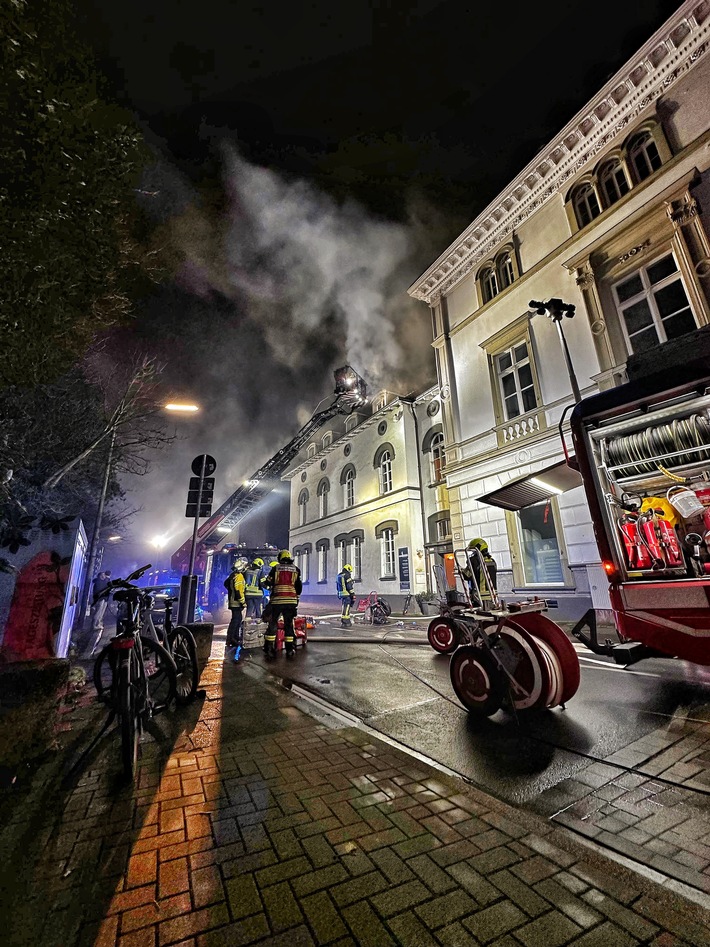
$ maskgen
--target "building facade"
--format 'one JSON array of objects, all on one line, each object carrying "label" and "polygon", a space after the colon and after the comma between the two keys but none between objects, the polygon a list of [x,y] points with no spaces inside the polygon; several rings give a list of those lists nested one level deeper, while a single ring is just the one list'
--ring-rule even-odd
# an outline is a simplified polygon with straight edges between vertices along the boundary
[{"label": "building facade", "polygon": [[[645,359],[662,366],[663,347],[710,324],[710,243],[707,238],[710,209],[710,3],[686,2],[408,290],[431,307],[441,401],[453,544],[459,547],[478,534],[486,538],[498,563],[499,589],[521,595],[542,594],[553,603],[552,617],[578,619],[589,607],[608,608],[607,588],[582,487],[564,491],[545,480],[545,473],[564,460],[558,424],[574,399],[556,324],[530,303],[558,298],[575,307],[575,315],[561,323],[582,397],[625,382],[632,363]],[[526,475],[539,494],[539,502],[516,509],[505,490]]]},{"label": "building facade", "polygon": [[290,483],[290,547],[302,574],[304,589],[301,601],[337,605],[335,578],[346,562],[352,565],[357,599],[376,591],[396,609],[402,605],[408,592],[414,595],[430,588],[431,566],[451,550],[451,534],[448,495],[443,476],[444,459],[442,412],[438,388],[432,388],[413,398],[405,398],[381,390],[362,412],[335,419],[328,428],[319,432],[282,479]]}]

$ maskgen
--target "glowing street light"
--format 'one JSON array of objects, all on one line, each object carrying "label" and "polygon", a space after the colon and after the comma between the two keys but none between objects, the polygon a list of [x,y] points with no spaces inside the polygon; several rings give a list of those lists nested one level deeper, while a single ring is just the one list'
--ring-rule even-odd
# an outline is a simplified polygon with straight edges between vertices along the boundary
[{"label": "glowing street light", "polygon": [[165,535],[160,535],[155,537],[151,541],[151,545],[158,549],[162,549],[166,546],[168,539]]},{"label": "glowing street light", "polygon": [[199,411],[199,406],[193,404],[183,403],[171,402],[164,405],[165,410],[183,413],[193,413]]}]

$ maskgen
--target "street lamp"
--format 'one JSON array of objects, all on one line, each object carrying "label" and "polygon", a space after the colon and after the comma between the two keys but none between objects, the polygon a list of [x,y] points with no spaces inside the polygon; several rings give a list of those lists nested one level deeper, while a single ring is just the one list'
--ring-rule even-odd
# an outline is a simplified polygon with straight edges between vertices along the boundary
[{"label": "street lamp", "polygon": [[164,409],[171,412],[184,413],[194,413],[199,411],[199,406],[193,404],[185,403],[170,402],[164,405]]},{"label": "street lamp", "polygon": [[575,401],[577,404],[582,398],[568,347],[562,327],[561,321],[563,316],[570,318],[574,316],[576,307],[558,298],[552,298],[546,302],[531,300],[528,305],[535,309],[536,314],[545,315],[555,323],[558,332]]}]

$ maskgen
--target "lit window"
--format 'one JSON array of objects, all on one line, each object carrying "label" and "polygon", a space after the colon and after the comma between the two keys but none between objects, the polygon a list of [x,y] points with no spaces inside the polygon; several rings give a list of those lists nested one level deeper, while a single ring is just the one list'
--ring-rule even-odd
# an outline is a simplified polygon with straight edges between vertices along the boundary
[{"label": "lit window", "polygon": [[548,500],[522,509],[517,513],[524,579],[526,585],[561,585],[564,581],[560,551],[552,502]]},{"label": "lit window", "polygon": [[346,471],[344,485],[344,506],[348,508],[353,506],[355,501],[354,498],[354,490],[355,470],[351,467]]},{"label": "lit window", "polygon": [[490,266],[482,271],[480,278],[483,302],[486,303],[495,297],[499,292],[498,276],[494,267]]},{"label": "lit window", "polygon": [[510,420],[520,415],[533,410],[537,407],[537,402],[527,342],[522,341],[495,357],[495,369],[498,380],[506,420]]},{"label": "lit window", "polygon": [[380,538],[381,566],[381,577],[390,577],[395,575],[395,559],[394,532],[392,528],[385,528],[382,532]]},{"label": "lit window", "polygon": [[613,287],[617,306],[629,349],[633,354],[649,351],[658,345],[691,332],[697,327],[673,253],[669,254],[627,276]]},{"label": "lit window", "polygon": [[662,165],[661,158],[656,144],[650,132],[645,132],[633,138],[630,142],[628,148],[629,161],[633,169],[636,180],[639,183],[647,178]]},{"label": "lit window", "polygon": [[433,482],[437,483],[443,480],[443,468],[445,464],[444,437],[442,432],[435,434],[431,441],[431,456],[432,478]]},{"label": "lit window", "polygon": [[353,580],[361,580],[361,568],[362,546],[362,541],[358,536],[353,539],[351,554],[351,564],[353,568]]},{"label": "lit window", "polygon": [[385,494],[392,491],[392,459],[390,451],[386,450],[381,453],[379,468],[380,493]]},{"label": "lit window", "polygon": [[573,205],[578,224],[580,228],[585,226],[601,214],[601,210],[597,196],[595,191],[590,183],[586,183],[579,186],[575,191],[573,197]]},{"label": "lit window", "polygon": [[298,520],[299,526],[305,525],[307,521],[307,513],[308,491],[304,490],[300,493],[298,501],[299,513]]},{"label": "lit window", "polygon": [[615,160],[607,162],[602,168],[599,173],[599,183],[603,198],[604,206],[609,207],[615,203],[629,191],[629,183],[624,169],[621,163]]},{"label": "lit window", "polygon": [[318,582],[324,582],[327,580],[327,547],[323,545],[318,548]]},{"label": "lit window", "polygon": [[501,290],[511,285],[514,280],[514,272],[513,265],[510,253],[505,252],[496,260],[496,268],[498,280],[498,284]]}]

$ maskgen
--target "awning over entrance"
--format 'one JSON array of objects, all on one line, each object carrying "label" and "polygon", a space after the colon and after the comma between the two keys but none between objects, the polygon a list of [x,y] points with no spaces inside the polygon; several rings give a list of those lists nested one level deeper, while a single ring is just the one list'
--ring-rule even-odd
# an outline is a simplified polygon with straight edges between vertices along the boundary
[{"label": "awning over entrance", "polygon": [[563,493],[582,484],[582,479],[579,472],[568,467],[564,460],[548,467],[522,477],[511,480],[508,484],[477,499],[481,502],[499,507],[506,510],[516,511],[546,500],[552,496]]}]

